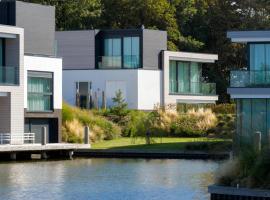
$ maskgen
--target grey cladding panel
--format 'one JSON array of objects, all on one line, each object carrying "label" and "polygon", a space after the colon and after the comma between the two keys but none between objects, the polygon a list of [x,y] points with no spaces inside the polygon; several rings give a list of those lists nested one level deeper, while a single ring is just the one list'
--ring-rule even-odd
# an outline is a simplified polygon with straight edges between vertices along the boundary
[{"label": "grey cladding panel", "polygon": [[95,34],[96,34],[95,30],[91,30],[89,31],[70,31],[56,32],[57,48],[57,56],[59,56],[63,58],[63,69],[94,69],[95,67]]},{"label": "grey cladding panel", "polygon": [[54,45],[55,41],[55,8],[51,6],[46,6],[37,4],[27,3],[16,1],[16,26],[21,27],[25,29],[25,53],[37,54],[48,55],[54,55],[54,51],[55,47]]},{"label": "grey cladding panel", "polygon": [[143,68],[146,69],[157,70],[159,69],[160,61],[160,55],[162,50],[167,50],[167,32],[165,31],[151,30],[144,29],[146,30],[143,30]]}]

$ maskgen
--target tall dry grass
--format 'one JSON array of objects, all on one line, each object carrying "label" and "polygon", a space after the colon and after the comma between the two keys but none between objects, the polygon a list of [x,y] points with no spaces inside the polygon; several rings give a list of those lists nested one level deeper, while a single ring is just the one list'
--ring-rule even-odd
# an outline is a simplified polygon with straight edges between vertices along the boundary
[{"label": "tall dry grass", "polygon": [[198,108],[200,109],[196,110],[194,109],[188,110],[187,115],[192,118],[195,118],[197,122],[196,122],[195,126],[196,125],[198,129],[205,131],[215,127],[217,124],[218,120],[215,114],[216,113],[213,113],[211,109]]}]

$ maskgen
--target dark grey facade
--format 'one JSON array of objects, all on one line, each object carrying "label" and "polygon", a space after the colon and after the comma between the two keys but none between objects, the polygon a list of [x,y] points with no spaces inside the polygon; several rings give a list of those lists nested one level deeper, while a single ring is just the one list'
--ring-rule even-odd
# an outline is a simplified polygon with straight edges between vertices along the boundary
[{"label": "dark grey facade", "polygon": [[32,54],[36,54],[52,56],[55,55],[55,8],[52,6],[46,6],[37,4],[27,3],[19,1],[0,1],[0,24],[11,25],[20,27],[24,28],[25,49],[25,53]]},{"label": "dark grey facade", "polygon": [[63,69],[95,69],[95,39],[96,33],[99,31],[94,30],[91,30],[87,31],[68,31],[56,32],[57,50],[57,55],[63,57]]},{"label": "dark grey facade", "polygon": [[145,69],[154,70],[159,68],[161,69],[162,68],[161,63],[161,55],[162,50],[167,50],[167,32],[165,31],[154,30],[144,29],[143,32],[143,68]]},{"label": "dark grey facade", "polygon": [[[123,44],[123,38],[128,37],[139,37],[140,47],[140,64],[138,68],[149,70],[158,70],[162,68],[161,63],[161,52],[167,49],[167,32],[165,31],[154,30],[144,29],[122,29],[118,30],[96,30],[74,31],[70,31],[56,32],[57,48],[57,55],[63,58],[63,70],[100,69],[100,65],[104,51],[104,40],[110,38],[120,38],[122,42],[122,54],[124,49]],[[117,69],[124,68],[123,63],[123,57],[122,62]]]}]

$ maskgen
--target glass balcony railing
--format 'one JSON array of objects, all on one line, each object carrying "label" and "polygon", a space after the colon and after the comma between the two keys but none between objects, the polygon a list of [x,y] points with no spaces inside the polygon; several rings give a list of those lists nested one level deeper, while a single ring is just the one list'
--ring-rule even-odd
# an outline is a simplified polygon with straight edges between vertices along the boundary
[{"label": "glass balcony railing", "polygon": [[170,81],[170,93],[173,94],[184,94],[203,95],[216,95],[216,85],[215,83],[197,82],[186,82]]},{"label": "glass balcony railing", "polygon": [[270,71],[251,71],[243,70],[239,70],[237,71],[231,71],[230,78],[230,86],[233,87],[270,87]]},{"label": "glass balcony railing", "polygon": [[121,68],[122,64],[122,57],[120,56],[103,56],[98,59],[102,60],[98,62],[99,67],[100,69],[104,69],[109,68],[107,69],[113,68],[118,69],[116,68]]},{"label": "glass balcony railing", "polygon": [[0,66],[0,85],[18,85],[19,83],[19,69],[18,67],[4,66]]}]

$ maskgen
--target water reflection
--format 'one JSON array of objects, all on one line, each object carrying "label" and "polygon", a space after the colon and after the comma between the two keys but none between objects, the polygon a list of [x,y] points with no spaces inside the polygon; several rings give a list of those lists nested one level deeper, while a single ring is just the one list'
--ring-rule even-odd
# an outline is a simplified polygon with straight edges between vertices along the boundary
[{"label": "water reflection", "polygon": [[132,200],[139,199],[164,199],[168,200],[181,199],[185,200],[190,199],[208,199],[207,186],[213,182],[213,173],[217,168],[219,163],[211,161],[185,160],[156,160],[134,159],[79,159],[71,161],[35,162],[23,163],[16,163],[0,164],[0,195],[1,199],[10,199],[14,200],[21,199],[25,199],[29,200],[36,199],[61,199],[59,200],[80,199],[115,199],[119,200],[126,199]]}]

